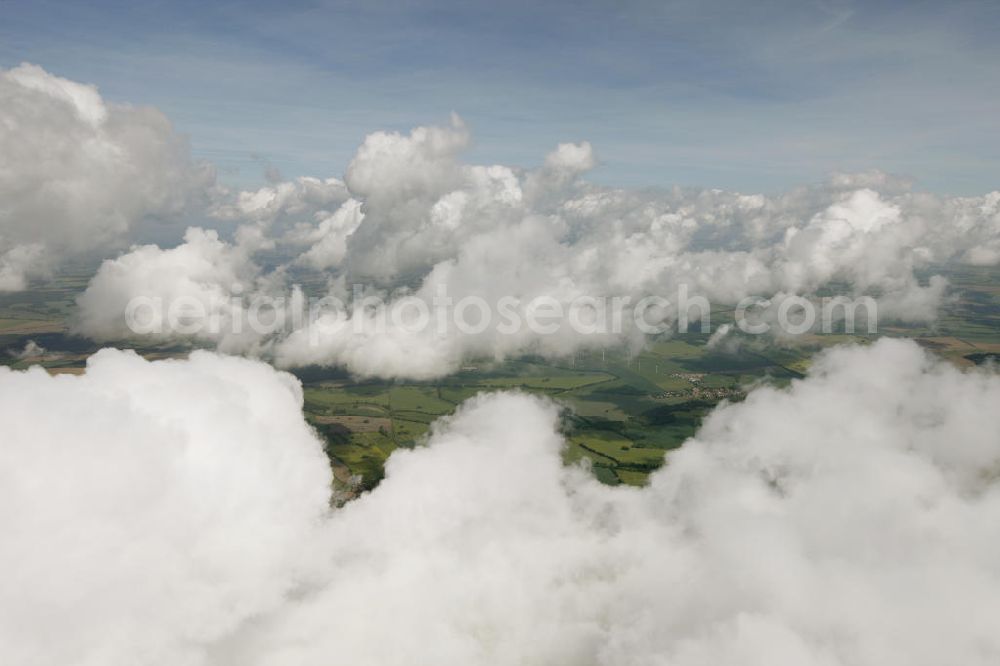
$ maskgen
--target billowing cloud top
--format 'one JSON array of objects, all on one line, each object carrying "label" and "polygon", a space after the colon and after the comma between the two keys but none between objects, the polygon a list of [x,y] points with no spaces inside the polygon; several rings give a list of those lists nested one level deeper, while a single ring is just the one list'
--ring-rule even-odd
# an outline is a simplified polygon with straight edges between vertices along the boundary
[{"label": "billowing cloud top", "polygon": [[[463,164],[458,157],[469,141],[468,130],[457,116],[448,127],[420,127],[407,134],[379,132],[368,136],[348,166],[345,181],[304,179],[239,194],[232,204],[215,208],[215,215],[246,223],[236,245],[200,242],[204,232],[194,232],[180,249],[145,247],[104,265],[81,300],[80,331],[100,340],[116,340],[133,334],[122,315],[134,299],[155,298],[167,309],[196,274],[201,309],[215,316],[220,306],[205,301],[207,292],[224,305],[226,322],[247,318],[247,309],[281,294],[284,267],[268,275],[256,268],[246,238],[299,253],[292,265],[320,271],[330,284],[329,295],[349,300],[352,283],[397,305],[404,296],[429,311],[443,291],[455,304],[466,298],[484,299],[494,309],[506,297],[519,322],[527,319],[532,302],[547,301],[565,312],[583,299],[626,297],[634,304],[649,296],[672,301],[659,310],[660,321],[675,322],[683,315],[679,292],[730,307],[749,297],[765,297],[777,303],[794,296],[813,296],[835,285],[845,296],[875,298],[882,320],[933,321],[948,288],[944,278],[917,279],[918,270],[947,262],[990,264],[1000,261],[1000,192],[973,198],[950,198],[912,191],[907,182],[879,173],[834,176],[826,183],[770,196],[703,190],[634,191],[597,186],[581,178],[597,159],[589,143],[559,144],[536,170]],[[150,336],[214,341],[226,350],[252,350],[286,365],[342,364],[356,374],[426,378],[451,373],[471,356],[502,357],[530,352],[559,357],[585,347],[641,343],[643,332],[627,322],[623,330],[583,336],[565,323],[549,336],[522,326],[512,333],[497,332],[497,317],[481,331],[414,327],[404,320],[377,329],[363,312],[336,317],[320,311],[300,311],[305,302],[296,296],[277,307],[287,324],[256,336],[224,326],[190,333],[186,327],[162,325]],[[173,267],[151,279],[147,266],[167,262]],[[232,275],[243,275],[234,291]]]},{"label": "billowing cloud top", "polygon": [[[256,614],[277,605],[295,582],[303,545],[328,507],[331,475],[322,447],[301,416],[302,393],[297,381],[260,363],[196,352],[189,360],[149,363],[133,353],[106,349],[90,358],[85,376],[50,376],[38,366],[20,374],[0,367],[0,417],[5,422],[0,461],[0,522],[6,535],[0,556],[7,577],[5,602],[0,603],[0,653],[7,664],[205,664],[204,646],[229,634]],[[58,419],[41,411],[58,409]]]},{"label": "billowing cloud top", "polygon": [[[256,362],[197,352],[189,361],[146,362],[129,353],[103,351],[91,360],[86,376],[51,378],[40,370],[0,373],[0,415],[8,425],[0,465],[0,521],[7,535],[0,555],[9,589],[0,605],[0,643],[9,662],[22,664],[255,665],[351,663],[460,665],[571,664],[583,666],[764,664],[892,666],[993,665],[1000,656],[994,618],[1000,615],[1000,498],[995,481],[1000,455],[1000,377],[983,371],[964,372],[933,360],[911,342],[883,340],[870,347],[838,348],[819,358],[808,378],[786,389],[758,388],[743,403],[721,407],[643,488],[604,487],[583,469],[561,465],[558,409],[549,402],[519,394],[480,395],[435,427],[426,447],[393,453],[380,487],[326,516],[330,470],[300,414],[301,395],[293,379]],[[50,418],[54,403],[66,414]]]},{"label": "billowing cloud top", "polygon": [[211,168],[192,164],[186,143],[173,131],[167,118],[154,109],[107,104],[95,88],[54,76],[34,65],[25,64],[9,70],[0,70],[0,152],[4,159],[0,171],[0,291],[23,289],[29,276],[45,274],[59,259],[120,244],[128,230],[146,216],[172,216],[205,196],[215,180]]},{"label": "billowing cloud top", "polygon": [[[177,248],[141,245],[102,266],[80,301],[74,329],[95,339],[113,341],[139,334],[161,339],[192,339],[225,350],[263,355],[283,365],[338,364],[359,375],[426,378],[450,373],[472,355],[499,358],[528,352],[560,357],[581,348],[643,343],[639,325],[585,336],[564,322],[547,336],[522,325],[512,334],[498,332],[496,318],[480,331],[412,327],[412,314],[377,329],[364,312],[334,314],[312,307],[286,282],[289,272],[313,270],[329,296],[352,301],[354,283],[396,305],[405,297],[418,307],[430,308],[443,291],[455,304],[469,298],[484,299],[497,315],[502,299],[510,299],[507,311],[523,323],[540,301],[566,312],[582,300],[627,297],[633,305],[647,296],[659,299],[654,319],[671,325],[685,315],[679,292],[730,307],[751,296],[779,303],[837,288],[849,296],[875,298],[881,319],[932,321],[948,291],[944,278],[917,279],[919,269],[951,261],[985,266],[1000,261],[1000,192],[962,199],[914,192],[906,182],[877,172],[834,176],[826,183],[767,197],[712,190],[631,191],[592,184],[582,178],[599,161],[589,142],[558,144],[537,169],[466,164],[460,158],[471,137],[460,117],[443,127],[419,127],[406,134],[378,131],[365,138],[341,179],[304,177],[240,193],[215,188],[211,169],[191,163],[186,145],[157,110],[109,104],[92,87],[57,77],[31,64],[0,72],[0,148],[10,166],[0,169],[0,290],[23,289],[30,277],[44,274],[63,260],[123,243],[141,221],[187,213],[239,229],[233,238],[210,229],[191,229]],[[257,307],[278,297],[279,326],[265,332],[244,324]],[[139,332],[126,319],[130,306],[143,300],[161,305]],[[197,328],[165,314],[182,300],[213,324]],[[257,260],[260,251],[276,249],[267,262]],[[274,268],[274,257],[295,257]]]}]

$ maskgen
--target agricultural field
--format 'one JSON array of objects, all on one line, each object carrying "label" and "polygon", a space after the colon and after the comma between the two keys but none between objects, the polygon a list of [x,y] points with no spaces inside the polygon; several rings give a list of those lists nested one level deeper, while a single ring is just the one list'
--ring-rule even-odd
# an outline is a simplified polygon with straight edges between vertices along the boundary
[{"label": "agricultural field", "polygon": [[567,439],[566,462],[586,461],[598,478],[607,483],[643,484],[649,473],[663,464],[666,453],[695,433],[704,415],[722,400],[741,400],[746,386],[755,381],[786,382],[798,375],[784,367],[788,351],[775,360],[760,352],[745,358],[708,351],[701,336],[685,336],[655,343],[647,351],[631,356],[621,350],[593,352],[555,361],[536,358],[473,363],[455,375],[433,382],[353,382],[333,377],[323,378],[319,369],[305,370],[301,376],[306,386],[306,416],[326,438],[329,457],[358,476],[360,488],[370,487],[381,479],[381,463],[395,448],[418,446],[434,420],[453,411],[464,400],[480,392],[515,389],[546,397],[562,405]]},{"label": "agricultural field", "polygon": [[[814,353],[828,346],[851,341],[864,344],[875,336],[838,334],[801,336],[788,343],[746,338],[736,351],[708,348],[708,334],[692,333],[655,340],[637,354],[621,349],[596,350],[560,359],[522,358],[504,361],[472,360],[457,374],[429,382],[355,380],[336,368],[309,367],[294,371],[304,385],[304,415],[322,437],[345,500],[380,482],[385,461],[396,448],[420,446],[435,420],[454,411],[465,400],[482,391],[519,390],[549,398],[561,405],[568,444],[564,453],[567,463],[588,465],[604,483],[640,485],[664,462],[668,454],[696,432],[706,414],[721,402],[742,400],[749,388],[761,382],[782,385],[803,376]],[[27,292],[0,295],[0,363],[19,369],[38,363],[55,373],[81,372],[87,356],[102,346],[70,334],[75,296],[85,287],[89,273],[82,269]],[[955,294],[935,324],[928,326],[882,325],[881,335],[913,337],[924,347],[962,366],[992,362],[1000,358],[1000,269],[963,267],[945,272]],[[186,355],[191,347],[182,345],[136,345],[125,342],[117,346],[132,347],[149,359]],[[714,327],[732,320],[732,310],[719,309],[711,313]]]}]

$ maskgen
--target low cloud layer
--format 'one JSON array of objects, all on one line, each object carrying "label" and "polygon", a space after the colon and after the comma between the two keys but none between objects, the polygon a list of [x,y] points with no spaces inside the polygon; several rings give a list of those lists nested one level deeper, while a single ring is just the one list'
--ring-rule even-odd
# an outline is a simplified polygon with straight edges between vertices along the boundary
[{"label": "low cloud layer", "polygon": [[149,362],[132,353],[108,349],[90,357],[85,376],[51,376],[38,366],[22,373],[0,368],[0,418],[4,422],[0,462],[0,526],[5,534],[0,556],[6,583],[0,610],[0,654],[4,663],[40,666],[62,664],[206,664],[205,647],[230,634],[255,615],[281,606],[296,583],[304,545],[314,539],[314,530],[327,509],[331,476],[322,448],[301,416],[302,393],[297,381],[264,365],[238,358],[196,352],[189,360]]},{"label": "low cloud layer", "polygon": [[[672,330],[686,317],[700,321],[700,305],[685,306],[685,297],[731,308],[748,299],[769,299],[763,320],[772,323],[781,305],[832,293],[852,299],[874,299],[879,321],[933,321],[949,293],[946,279],[925,272],[941,264],[993,265],[1000,261],[1000,191],[977,197],[947,197],[916,191],[906,181],[877,172],[833,175],[827,182],[771,196],[708,189],[630,190],[593,185],[585,176],[600,160],[589,142],[559,144],[534,168],[466,164],[461,157],[471,140],[470,131],[456,115],[447,126],[369,134],[339,178],[299,178],[240,193],[216,187],[210,167],[192,164],[186,145],[158,110],[107,103],[93,87],[60,78],[28,64],[0,72],[0,149],[11,165],[0,169],[0,290],[18,290],[75,257],[108,255],[151,220],[195,217],[236,233],[193,227],[176,247],[142,244],[104,263],[81,298],[72,326],[76,332],[108,343],[134,337],[163,341],[183,340],[264,358],[286,367],[315,364],[341,366],[360,376],[427,378],[446,375],[474,356],[499,359],[530,353],[561,358],[581,349],[642,345],[651,331],[637,321],[638,303],[653,298],[653,310],[640,316],[648,324]],[[582,327],[573,325],[572,309],[593,299],[605,304],[615,298],[628,299],[622,326],[588,326],[610,315],[587,309]],[[358,304],[359,297],[374,297],[408,312],[383,324]],[[444,292],[451,308],[446,326],[419,326],[421,308],[431,312]],[[455,325],[460,303],[482,298],[492,319],[480,328],[475,307],[464,311],[473,326]],[[539,305],[563,313],[556,326],[529,326]],[[127,317],[137,302],[153,303],[156,309],[138,329]],[[311,307],[309,297],[336,297],[346,308]],[[183,316],[167,316],[174,305]]]},{"label": "low cloud layer", "polygon": [[[368,136],[347,168],[345,180],[302,179],[239,194],[234,203],[215,208],[215,216],[244,222],[243,234],[266,240],[296,258],[271,273],[258,270],[247,252],[235,292],[230,270],[205,271],[199,266],[233,256],[234,248],[202,254],[208,246],[189,241],[178,249],[140,248],[143,262],[122,258],[104,265],[81,301],[81,332],[104,341],[121,337],[123,304],[132,298],[159,297],[166,306],[193,273],[201,274],[200,287],[235,299],[237,310],[280,294],[287,268],[311,269],[328,284],[328,293],[350,303],[350,284],[360,284],[389,303],[413,297],[431,309],[442,289],[455,304],[466,297],[483,298],[493,307],[507,296],[521,322],[534,302],[544,299],[565,311],[578,299],[628,297],[633,306],[644,297],[666,298],[653,319],[672,326],[684,313],[697,320],[701,313],[681,306],[679,292],[730,307],[749,297],[764,297],[777,304],[792,297],[813,297],[830,290],[849,298],[872,297],[882,321],[933,321],[948,290],[944,277],[918,278],[920,270],[946,263],[993,264],[1000,260],[1000,192],[969,198],[951,198],[913,191],[907,182],[877,172],[832,176],[828,182],[774,196],[750,195],[713,190],[632,191],[598,186],[582,178],[598,161],[589,143],[559,144],[536,170],[464,164],[459,157],[469,141],[469,132],[457,116],[448,127],[420,127],[407,134],[380,132]],[[323,364],[344,366],[361,376],[433,378],[454,371],[469,356],[504,357],[528,352],[560,357],[581,348],[641,343],[645,332],[626,321],[621,330],[585,336],[565,325],[547,336],[523,326],[514,334],[497,332],[496,321],[482,331],[417,329],[409,319],[377,329],[362,311],[334,316],[320,312],[298,312],[286,299],[281,312],[296,324],[256,336],[219,329],[194,335],[166,325],[155,336],[211,340],[229,350],[244,348],[286,365]],[[157,253],[192,259],[153,281],[128,273],[128,264],[138,270]]]},{"label": "low cloud layer", "polygon": [[[0,643],[12,664],[265,665],[327,663],[481,665],[561,663],[585,666],[764,664],[892,666],[993,665],[1000,657],[1000,495],[995,482],[1000,458],[1000,377],[989,371],[962,371],[932,359],[911,342],[883,340],[869,347],[836,348],[817,359],[808,378],[783,389],[759,387],[742,403],[720,407],[644,488],[604,487],[581,468],[563,466],[557,405],[521,394],[479,395],[436,425],[425,447],[393,453],[379,487],[325,517],[330,469],[300,415],[301,395],[293,379],[252,361],[196,353],[189,361],[147,362],[125,352],[101,351],[82,377],[50,377],[39,370],[18,373],[0,370],[0,410],[9,429],[0,466],[0,523],[9,537],[0,555],[11,588],[1,604]],[[50,419],[53,403],[70,413]]]},{"label": "low cloud layer", "polygon": [[[191,228],[185,233],[183,244],[165,250],[153,245],[137,246],[116,259],[105,261],[85,292],[78,299],[78,327],[93,337],[106,340],[127,338],[135,333],[128,327],[126,317],[131,303],[144,296],[161,299],[164,303],[183,302],[199,304],[207,318],[219,321],[220,330],[233,331],[234,323],[243,313],[243,306],[238,293],[234,294],[234,286],[247,284],[253,290],[259,270],[251,259],[257,243],[253,237],[246,243],[231,244],[220,240],[216,231]],[[148,337],[156,341],[165,341],[187,334],[197,340],[217,341],[217,337],[204,327],[187,332],[180,323],[168,323],[160,308],[151,310],[155,315],[149,323]],[[238,333],[233,333],[223,341],[238,346],[242,338]],[[252,344],[258,339],[251,333],[245,344]]]},{"label": "low cloud layer", "polygon": [[[643,489],[609,488],[560,463],[561,438],[554,406],[522,395],[480,396],[436,430],[428,448],[392,456],[384,485],[334,516],[325,538],[334,554],[321,591],[255,627],[236,662],[321,664],[332,653],[351,661],[384,664],[748,664],[990,664],[1000,655],[994,624],[1000,589],[1000,496],[994,483],[1000,455],[1000,421],[991,407],[1000,397],[998,377],[964,373],[932,361],[912,343],[883,341],[871,348],[838,349],[820,359],[810,377],[786,390],[758,389],[742,404],[721,408]],[[364,594],[362,604],[341,603]]]},{"label": "low cloud layer", "polygon": [[109,246],[120,246],[131,229],[144,219],[174,217],[189,207],[204,207],[215,179],[212,169],[192,163],[186,142],[174,132],[167,118],[155,109],[106,103],[94,87],[57,77],[34,65],[26,64],[7,70],[0,69],[0,151],[5,165],[0,166],[0,291],[24,290],[30,277],[43,276],[69,258],[99,251],[105,257]]}]

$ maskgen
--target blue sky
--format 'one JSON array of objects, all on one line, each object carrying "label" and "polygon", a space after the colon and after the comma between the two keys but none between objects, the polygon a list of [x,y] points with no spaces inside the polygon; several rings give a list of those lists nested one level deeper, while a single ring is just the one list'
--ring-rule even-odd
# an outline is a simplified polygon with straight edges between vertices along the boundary
[{"label": "blue sky", "polygon": [[59,75],[98,85],[106,98],[160,107],[190,139],[195,155],[216,163],[225,182],[247,185],[259,182],[270,165],[285,175],[339,176],[366,132],[446,122],[451,111],[459,112],[474,132],[468,160],[532,166],[559,141],[590,140],[602,162],[591,178],[609,184],[637,186],[695,185],[770,192],[820,180],[830,171],[877,168],[914,178],[923,189],[971,195],[1000,187],[1000,3],[992,2],[556,2],[187,2],[61,2],[0,0],[0,66],[32,61]]}]

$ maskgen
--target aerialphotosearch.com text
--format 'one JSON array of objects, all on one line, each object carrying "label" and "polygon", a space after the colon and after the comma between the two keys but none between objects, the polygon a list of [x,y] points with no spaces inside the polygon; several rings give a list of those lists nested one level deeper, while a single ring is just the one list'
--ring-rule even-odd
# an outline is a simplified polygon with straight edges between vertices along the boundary
[{"label": "aerialphotosearch.com text", "polygon": [[477,335],[487,333],[553,335],[570,330],[581,335],[614,335],[633,329],[645,334],[712,332],[713,312],[716,325],[731,324],[745,334],[799,335],[806,333],[854,332],[860,326],[868,333],[877,333],[877,302],[869,296],[812,298],[798,295],[748,296],[735,303],[712,304],[704,295],[692,295],[686,285],[680,285],[672,299],[662,295],[631,296],[581,295],[563,299],[548,295],[525,297],[508,295],[490,299],[477,295],[452,296],[446,285],[440,285],[430,297],[422,292],[390,297],[362,285],[353,285],[349,299],[335,296],[307,297],[296,287],[289,296],[243,295],[237,284],[229,297],[179,296],[139,296],[129,300],[124,314],[129,331],[137,335],[159,335],[210,336],[251,333],[262,337],[308,328],[320,334],[347,332],[372,335],[387,332],[454,334]]}]

